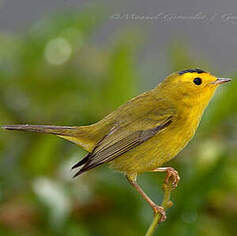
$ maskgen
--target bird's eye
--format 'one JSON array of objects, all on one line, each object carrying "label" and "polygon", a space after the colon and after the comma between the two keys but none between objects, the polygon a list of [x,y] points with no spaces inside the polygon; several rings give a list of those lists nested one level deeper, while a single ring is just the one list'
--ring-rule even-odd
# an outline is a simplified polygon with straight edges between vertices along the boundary
[{"label": "bird's eye", "polygon": [[198,77],[193,80],[193,81],[196,85],[200,85],[202,83],[202,79]]}]

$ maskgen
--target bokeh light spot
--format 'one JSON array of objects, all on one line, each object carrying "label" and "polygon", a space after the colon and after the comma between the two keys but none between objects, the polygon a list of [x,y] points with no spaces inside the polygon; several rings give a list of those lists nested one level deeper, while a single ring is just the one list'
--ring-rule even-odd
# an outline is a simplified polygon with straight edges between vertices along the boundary
[{"label": "bokeh light spot", "polygon": [[67,61],[68,61],[71,55],[72,51],[71,44],[65,39],[60,37],[50,40],[47,44],[45,50],[45,57],[48,63],[55,65],[59,65],[63,64]]}]

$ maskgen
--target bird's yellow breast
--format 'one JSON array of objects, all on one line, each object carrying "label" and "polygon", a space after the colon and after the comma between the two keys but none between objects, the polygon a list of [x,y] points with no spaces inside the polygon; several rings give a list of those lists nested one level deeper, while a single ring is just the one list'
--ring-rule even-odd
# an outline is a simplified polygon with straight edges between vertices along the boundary
[{"label": "bird's yellow breast", "polygon": [[150,171],[162,165],[176,156],[186,145],[192,138],[198,126],[202,112],[200,109],[192,109],[191,112],[185,112],[186,109],[182,109],[182,112],[177,115],[173,120],[170,126],[169,126],[147,141],[124,154],[117,158],[111,162],[111,167],[128,174],[139,173]]}]

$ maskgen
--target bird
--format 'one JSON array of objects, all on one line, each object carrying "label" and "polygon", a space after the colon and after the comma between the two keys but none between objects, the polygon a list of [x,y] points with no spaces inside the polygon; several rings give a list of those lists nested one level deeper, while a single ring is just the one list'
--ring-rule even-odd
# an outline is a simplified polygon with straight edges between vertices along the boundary
[{"label": "bird", "polygon": [[170,74],[160,83],[154,88],[137,96],[121,106],[101,120],[91,125],[79,126],[28,125],[6,125],[2,126],[3,129],[12,130],[36,132],[56,135],[78,145],[89,153],[71,168],[78,170],[74,177],[75,177],[103,164],[107,163],[113,168],[123,173],[129,182],[147,202],[152,208],[155,214],[160,213],[162,222],[166,219],[166,214],[163,207],[156,204],[143,190],[137,182],[137,176],[144,172],[168,172],[165,179],[166,183],[170,177],[173,176],[173,186],[176,187],[179,181],[179,177],[178,172],[171,167],[162,167],[165,163],[172,159],[184,148],[194,135],[204,111],[218,86],[232,80],[228,78],[218,78],[210,73],[198,68],[187,69]]}]

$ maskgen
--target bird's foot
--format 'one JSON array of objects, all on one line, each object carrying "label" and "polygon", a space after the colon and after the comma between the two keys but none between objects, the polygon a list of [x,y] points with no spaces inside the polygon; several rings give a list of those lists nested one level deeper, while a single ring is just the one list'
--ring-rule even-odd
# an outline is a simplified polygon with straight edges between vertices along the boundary
[{"label": "bird's foot", "polygon": [[167,174],[164,181],[165,184],[168,185],[171,183],[173,189],[175,189],[177,186],[180,180],[180,178],[178,173],[179,172],[174,169],[175,168],[169,167],[162,167],[155,169],[151,172],[167,172]]},{"label": "bird's foot", "polygon": [[167,184],[168,185],[170,181],[171,183],[173,188],[176,188],[180,180],[180,178],[178,173],[179,172],[174,169],[175,168],[170,167],[168,167],[166,168],[167,174],[165,180],[165,184]]},{"label": "bird's foot", "polygon": [[166,219],[166,213],[163,207],[162,206],[154,205],[152,207],[154,211],[154,213],[155,215],[160,214],[161,215],[159,223],[161,223],[165,221]]}]

